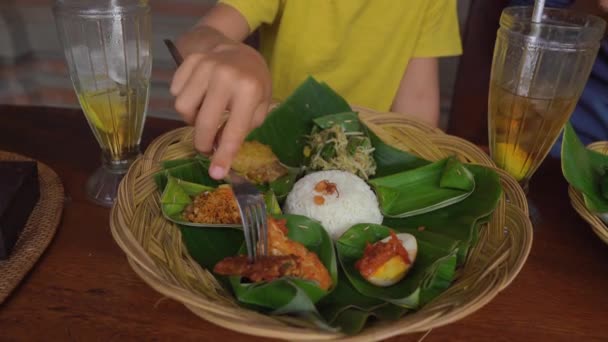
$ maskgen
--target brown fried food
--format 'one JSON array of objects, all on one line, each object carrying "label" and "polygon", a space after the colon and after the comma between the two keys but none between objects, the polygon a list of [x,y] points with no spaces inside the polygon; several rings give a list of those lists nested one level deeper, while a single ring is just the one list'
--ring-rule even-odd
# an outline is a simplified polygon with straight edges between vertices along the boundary
[{"label": "brown fried food", "polygon": [[300,262],[301,278],[316,281],[322,289],[326,290],[330,288],[333,282],[329,273],[326,267],[320,260],[316,254],[310,251],[301,243],[291,240],[287,236],[286,220],[277,220],[269,217],[268,223],[269,245],[269,250],[271,255],[294,255],[300,258]]},{"label": "brown fried food", "polygon": [[287,168],[282,165],[269,146],[256,141],[245,141],[242,145],[238,153],[232,163],[232,169],[238,173],[243,175],[252,182],[259,184],[271,182],[288,173]]},{"label": "brown fried food", "polygon": [[249,263],[246,256],[235,256],[226,258],[215,265],[214,272],[223,275],[239,275],[254,282],[271,281],[286,276],[300,277],[299,258],[294,255],[283,255],[279,256],[267,256],[258,258],[255,263]]},{"label": "brown fried food", "polygon": [[219,186],[216,190],[201,193],[196,196],[191,204],[187,206],[183,213],[184,218],[191,222],[197,223],[220,224],[239,224],[241,220],[237,203],[232,190],[229,186]]},{"label": "brown fried food", "polygon": [[269,281],[285,276],[290,276],[317,282],[320,288],[326,290],[332,286],[333,282],[327,269],[315,253],[308,250],[305,246],[298,242],[288,239],[287,234],[286,220],[279,220],[269,217],[268,224],[269,256],[258,258],[255,263],[249,263],[246,256],[237,256],[225,258],[214,267],[214,272],[224,275],[240,275],[255,282],[262,281]]}]

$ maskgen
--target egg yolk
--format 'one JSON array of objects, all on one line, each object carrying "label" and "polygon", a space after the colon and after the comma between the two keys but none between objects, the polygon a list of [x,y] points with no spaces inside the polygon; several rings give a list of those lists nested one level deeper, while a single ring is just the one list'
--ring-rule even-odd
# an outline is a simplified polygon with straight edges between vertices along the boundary
[{"label": "egg yolk", "polygon": [[378,281],[388,281],[399,280],[404,276],[410,265],[405,262],[401,256],[394,256],[377,269],[370,277]]},{"label": "egg yolk", "polygon": [[373,244],[367,244],[362,258],[358,260],[355,266],[364,278],[377,277],[386,278],[390,274],[402,273],[411,263],[407,252],[399,239],[394,232],[390,231],[391,239],[386,242],[379,241]]}]

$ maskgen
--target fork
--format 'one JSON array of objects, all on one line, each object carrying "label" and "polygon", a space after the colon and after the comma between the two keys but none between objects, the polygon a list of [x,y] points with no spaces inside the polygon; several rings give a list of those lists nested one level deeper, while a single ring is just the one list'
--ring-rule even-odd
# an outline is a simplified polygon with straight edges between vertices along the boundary
[{"label": "fork", "polygon": [[[266,207],[263,195],[252,183],[232,170],[229,170],[228,174],[225,179],[231,186],[239,208],[247,251],[248,260],[253,263],[261,256],[266,256],[268,253],[268,231]],[[177,66],[181,65],[183,58],[171,40],[165,38],[164,42],[169,50]]]},{"label": "fork", "polygon": [[244,178],[230,170],[226,179],[231,185],[237,201],[241,217],[245,240],[248,254],[248,258],[250,262],[255,262],[259,256],[266,256],[268,253],[268,230],[266,208],[264,198],[260,191],[251,183]]}]

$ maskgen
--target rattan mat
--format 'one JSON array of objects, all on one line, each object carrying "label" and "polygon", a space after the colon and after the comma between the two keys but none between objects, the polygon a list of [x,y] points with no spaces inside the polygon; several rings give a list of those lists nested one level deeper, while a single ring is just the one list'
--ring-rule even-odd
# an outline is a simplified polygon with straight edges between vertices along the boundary
[{"label": "rattan mat", "polygon": [[[64,190],[60,179],[54,171],[45,164],[38,162],[38,170],[40,186],[40,198],[33,211],[13,250],[9,259],[0,261],[0,305],[17,286],[34,265],[49,244],[55,234],[63,210],[64,200]],[[13,153],[0,151],[0,160],[32,160],[32,159]]]}]

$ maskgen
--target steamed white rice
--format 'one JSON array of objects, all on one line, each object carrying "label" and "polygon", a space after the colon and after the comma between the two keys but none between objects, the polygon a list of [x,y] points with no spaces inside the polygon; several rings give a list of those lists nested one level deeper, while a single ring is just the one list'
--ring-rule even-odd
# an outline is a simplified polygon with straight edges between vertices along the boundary
[{"label": "steamed white rice", "polygon": [[[286,213],[302,215],[320,221],[323,226],[334,240],[338,239],[348,228],[359,223],[373,223],[378,224],[382,222],[383,217],[380,211],[377,198],[371,188],[360,178],[351,173],[337,170],[322,171],[309,174],[297,181],[286,199],[284,209]],[[315,186],[323,180],[336,184],[337,192],[330,194],[324,194],[315,191]],[[315,204],[315,196],[321,196],[325,199],[323,204]]]}]

